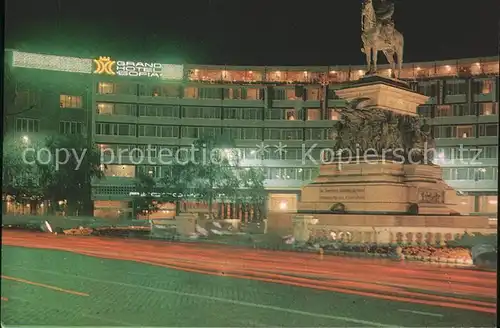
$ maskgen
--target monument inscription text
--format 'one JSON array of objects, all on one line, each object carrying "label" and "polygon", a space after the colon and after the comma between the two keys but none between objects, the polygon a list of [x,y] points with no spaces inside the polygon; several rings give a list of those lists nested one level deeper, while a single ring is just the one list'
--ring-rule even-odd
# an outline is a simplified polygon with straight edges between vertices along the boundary
[{"label": "monument inscription text", "polygon": [[443,203],[443,198],[444,200],[443,194],[442,192],[434,190],[419,190],[419,202],[422,203],[439,204]]},{"label": "monument inscription text", "polygon": [[365,200],[365,188],[321,188],[319,196],[320,200],[333,201],[339,201],[337,202],[349,200]]}]

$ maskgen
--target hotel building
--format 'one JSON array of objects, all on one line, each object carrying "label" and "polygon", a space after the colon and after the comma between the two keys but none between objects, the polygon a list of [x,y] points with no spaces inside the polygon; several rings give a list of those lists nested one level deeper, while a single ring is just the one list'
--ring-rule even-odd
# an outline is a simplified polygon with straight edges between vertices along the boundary
[{"label": "hotel building", "polygon": [[[178,149],[187,148],[198,138],[206,134],[216,135],[223,133],[230,135],[244,155],[242,166],[261,166],[266,174],[265,186],[268,193],[267,211],[295,211],[300,194],[300,188],[314,178],[318,171],[318,162],[308,160],[303,161],[304,153],[314,146],[311,156],[319,161],[321,148],[332,148],[338,109],[346,104],[335,96],[335,90],[364,75],[364,66],[257,67],[190,65],[173,65],[145,62],[132,62],[124,58],[103,57],[87,59],[11,51],[6,54],[18,86],[16,105],[20,109],[35,105],[33,109],[8,118],[7,127],[21,135],[57,130],[61,133],[88,134],[96,144],[117,150],[152,147],[151,160],[146,164],[135,165],[129,162],[107,164],[104,179],[93,181],[92,196],[96,216],[130,216],[130,201],[134,192],[134,177],[140,172],[146,172],[159,178],[168,171],[168,166],[160,164],[157,151],[162,148]],[[443,167],[444,180],[457,190],[456,210],[461,213],[482,213],[497,217],[498,154],[499,66],[497,57],[404,64],[401,76],[416,91],[429,96],[428,102],[419,108],[419,113],[432,127],[438,150],[437,163]],[[258,145],[268,145],[267,151],[258,156]],[[381,74],[390,74],[389,66],[379,66]],[[285,151],[277,152],[279,143],[286,146]]]}]

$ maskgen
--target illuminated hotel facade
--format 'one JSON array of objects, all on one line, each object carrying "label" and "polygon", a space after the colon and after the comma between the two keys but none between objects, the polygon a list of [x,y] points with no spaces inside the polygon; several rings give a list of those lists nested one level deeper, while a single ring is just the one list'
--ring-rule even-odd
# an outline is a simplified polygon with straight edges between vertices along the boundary
[{"label": "illuminated hotel facade", "polygon": [[[228,134],[244,154],[243,167],[259,166],[264,169],[268,194],[267,211],[294,211],[300,196],[300,187],[313,179],[318,171],[318,162],[303,160],[304,150],[314,146],[312,157],[319,160],[321,148],[332,148],[338,109],[346,104],[335,96],[335,90],[363,76],[364,66],[259,67],[191,65],[173,65],[133,62],[118,58],[103,57],[86,59],[8,51],[6,56],[11,60],[13,73],[18,83],[17,107],[22,108],[36,102],[35,108],[9,119],[8,126],[21,135],[57,130],[61,133],[81,133],[89,135],[97,145],[117,150],[149,147],[153,150],[147,164],[115,163],[107,165],[104,179],[92,183],[95,216],[131,215],[130,202],[135,191],[134,178],[141,171],[159,178],[169,170],[158,158],[158,149],[165,148],[176,150],[189,147],[197,139],[207,134]],[[420,114],[432,127],[438,151],[436,163],[443,167],[444,179],[457,190],[456,210],[461,213],[484,213],[493,217],[497,216],[499,75],[498,57],[404,64],[401,76],[416,91],[429,96],[429,101],[418,109]],[[269,151],[256,157],[257,145],[269,145]],[[380,74],[390,74],[389,66],[380,66]],[[285,152],[275,152],[280,142],[287,147]]]}]

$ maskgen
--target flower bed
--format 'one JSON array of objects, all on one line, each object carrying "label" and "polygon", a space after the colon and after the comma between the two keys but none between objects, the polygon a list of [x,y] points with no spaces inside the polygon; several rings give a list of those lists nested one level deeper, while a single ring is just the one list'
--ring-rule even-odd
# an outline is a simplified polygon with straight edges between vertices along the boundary
[{"label": "flower bed", "polygon": [[77,229],[71,229],[63,230],[63,233],[66,235],[79,235],[88,236],[92,235],[93,231],[93,229],[87,228],[79,228]]},{"label": "flower bed", "polygon": [[470,249],[462,247],[440,247],[440,248],[429,246],[411,246],[407,247],[402,247],[402,253],[406,256],[412,256],[428,258],[441,258],[462,259],[467,261],[471,260],[471,256]]},{"label": "flower bed", "polygon": [[399,258],[401,253],[407,259],[430,261],[438,262],[455,261],[466,263],[472,263],[470,248],[466,247],[451,247],[447,246],[439,247],[424,245],[392,245],[362,244],[350,244],[335,242],[324,242],[312,241],[303,245],[295,245],[299,249],[317,250],[322,249],[327,253],[342,254],[362,255],[378,257],[392,257]]}]

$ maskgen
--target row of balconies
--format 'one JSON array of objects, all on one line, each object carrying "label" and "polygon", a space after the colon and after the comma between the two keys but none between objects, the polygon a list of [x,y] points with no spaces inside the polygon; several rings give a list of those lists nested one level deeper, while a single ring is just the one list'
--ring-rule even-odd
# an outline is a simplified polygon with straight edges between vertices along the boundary
[{"label": "row of balconies", "polygon": [[[317,168],[321,163],[325,164],[330,163],[325,160],[321,161],[320,155],[317,153],[310,156],[303,156],[303,159],[246,159],[240,160],[239,166],[244,167],[279,167],[302,168]],[[127,154],[122,156],[106,154],[106,152],[103,152],[102,159],[104,163],[124,165],[135,165],[139,164],[148,165],[170,165],[174,160],[175,156],[150,157],[139,159],[139,157],[134,157]],[[140,159],[144,161],[144,163],[140,163]],[[275,150],[270,150],[271,152]]]},{"label": "row of balconies", "polygon": [[[249,119],[205,118],[189,118],[150,116],[107,115],[95,115],[95,122],[116,123],[143,124],[177,125],[186,126],[221,126],[244,127],[278,127],[282,126],[299,128],[318,127],[331,127],[335,126],[337,120],[329,119],[309,119],[309,117],[305,120],[299,119],[288,119],[284,118],[280,119],[272,119],[268,118],[262,119]],[[473,115],[465,116],[453,116],[447,117],[423,118],[428,125],[455,125],[467,124],[499,123],[499,115],[483,115],[479,116]],[[332,117],[337,119],[337,116]]]},{"label": "row of balconies", "polygon": [[482,180],[478,181],[468,180],[445,180],[452,188],[465,192],[498,192],[498,179],[495,180]]},{"label": "row of balconies", "polygon": [[471,124],[492,123],[499,123],[499,115],[483,115],[479,116],[473,115],[468,115],[466,116],[455,116],[443,117],[425,118],[426,123],[430,125],[467,125]]},{"label": "row of balconies", "polygon": [[[317,168],[322,163],[326,164],[330,162],[320,160],[318,156],[312,156],[313,160],[308,158],[297,160],[244,160],[239,164],[245,167],[283,167],[313,169]],[[474,167],[484,169],[488,168],[490,170],[498,167],[498,159],[481,159],[474,161],[474,163],[469,162],[466,159],[462,160],[434,161],[443,168],[472,168]],[[140,161],[137,159],[130,158],[127,156],[123,156],[119,159],[113,158],[110,156],[106,155],[102,157],[104,163],[109,163],[108,165],[135,165]],[[173,161],[172,157],[165,157],[161,158],[149,158],[140,164],[155,166],[163,166],[171,164]]]},{"label": "row of balconies", "polygon": [[[198,138],[174,137],[148,137],[144,136],[140,137],[134,136],[108,135],[94,135],[94,141],[97,143],[112,143],[135,144],[151,144],[174,145],[182,145],[189,146]],[[333,147],[334,141],[333,139],[327,140],[301,140],[264,139],[260,138],[258,139],[237,139],[235,140],[238,145],[244,147],[253,146],[256,144],[263,142],[273,144],[280,142],[286,143],[291,148],[301,148],[303,144],[307,147],[314,145],[330,147]],[[496,137],[443,138],[436,139],[436,145],[438,146],[447,147],[459,145],[469,146],[482,145],[498,145],[498,137]],[[232,125],[229,127],[237,127],[237,125]]]},{"label": "row of balconies", "polygon": [[[142,96],[119,94],[96,94],[93,99],[97,102],[110,102],[133,103],[164,105],[196,106],[231,107],[299,107],[321,107],[321,100],[305,100],[301,99],[273,100],[271,102],[267,102],[264,100],[252,100],[230,99],[204,99],[182,98],[155,97],[153,96]],[[328,100],[329,106],[338,105],[345,105],[345,101],[333,100]]]},{"label": "row of balconies", "polygon": [[[132,196],[129,195],[135,191],[134,180],[129,178],[113,178],[106,178],[93,182],[93,193],[92,198],[95,200],[131,200]],[[498,188],[498,180],[483,180],[479,181],[463,180],[447,180],[446,182],[455,189],[465,192],[497,192]],[[266,189],[271,190],[299,190],[311,181],[293,180],[266,179],[264,184]]]},{"label": "row of balconies", "polygon": [[[469,100],[467,94],[457,94],[455,95],[445,95],[443,98],[442,104],[454,104],[465,103]],[[474,102],[484,102],[493,101],[497,98],[494,93],[490,93],[488,94],[473,94],[472,99],[470,99]],[[429,97],[427,104],[438,104],[438,97],[434,96],[435,97]]]},{"label": "row of balconies", "polygon": [[224,127],[276,127],[285,126],[291,128],[304,128],[327,127],[334,127],[337,121],[324,119],[325,120],[275,119],[254,119],[256,120],[244,119],[200,118],[188,118],[168,117],[146,116],[111,115],[110,115],[95,115],[95,122],[110,123],[146,124],[155,124],[181,126],[201,126]]},{"label": "row of balconies", "polygon": [[452,138],[435,138],[437,148],[438,147],[450,147],[460,145],[466,146],[487,145],[498,145],[498,136],[492,136],[484,137],[486,136],[476,137],[458,138],[459,137]]},{"label": "row of balconies", "polygon": [[[163,125],[186,125],[217,126],[221,125],[223,120],[223,125],[230,125],[254,127],[271,127],[276,125],[285,124],[291,127],[296,127],[321,126],[332,126],[338,119],[339,115],[332,108],[328,113],[322,113],[317,109],[309,109],[315,112],[305,112],[305,109],[287,108],[286,111],[283,109],[274,109],[274,113],[266,113],[270,115],[259,112],[261,118],[250,119],[232,118],[221,117],[220,113],[215,117],[180,117],[176,115],[166,116],[147,116],[104,114],[98,114],[94,117],[96,122],[122,123],[139,124],[156,124],[160,122]],[[422,118],[427,124],[434,125],[449,125],[491,123],[496,123],[500,120],[498,114],[493,114],[489,115],[474,115],[452,116],[444,116],[431,118],[427,116]],[[282,114],[274,118],[271,116],[275,114]],[[328,114],[328,118],[323,114]]]},{"label": "row of balconies", "polygon": [[[307,83],[323,81],[337,82],[343,82],[357,80],[365,75],[366,66],[335,66],[313,67],[233,67],[229,66],[223,67],[218,66],[196,65],[187,65],[188,80],[209,82],[220,81],[230,82],[243,81],[249,82],[256,81],[291,82],[298,82]],[[486,58],[482,59],[466,59],[451,61],[435,62],[413,63],[405,63],[400,77],[403,79],[409,79],[463,76],[488,75],[498,75],[499,67],[497,58]],[[380,74],[390,77],[391,73],[390,66],[386,64],[377,66]]]},{"label": "row of balconies", "polygon": [[[171,105],[192,106],[200,106],[198,105],[221,107],[293,107],[297,106],[312,107],[320,107],[322,99],[310,100],[304,100],[301,98],[276,100],[268,101],[260,99],[255,100],[241,99],[207,99],[179,98],[155,96],[142,96],[123,94],[95,94],[94,100],[100,102],[115,102],[130,103],[153,104]],[[445,95],[442,104],[448,104],[465,103],[469,100],[467,94],[457,94],[455,95]],[[487,94],[474,94],[472,98],[473,102],[484,102],[497,100],[497,96],[493,93]],[[346,104],[341,100],[328,99],[329,107],[333,104]],[[435,96],[428,99],[427,104],[438,104],[438,97]]]},{"label": "row of balconies", "polygon": [[466,158],[462,159],[442,159],[444,160],[435,159],[435,163],[440,166],[444,168],[473,167],[473,166],[492,167],[498,167],[498,158],[483,158],[475,159],[469,158],[469,159]]},{"label": "row of balconies", "polygon": [[[107,177],[100,180],[94,180],[92,183],[92,200],[120,200],[125,201],[132,200],[133,196],[131,194],[136,191],[135,180],[130,178],[112,177]],[[264,182],[265,189],[270,190],[278,190],[282,191],[287,190],[299,191],[302,186],[311,182],[311,181],[296,180],[288,179],[290,180],[266,179]]]}]

